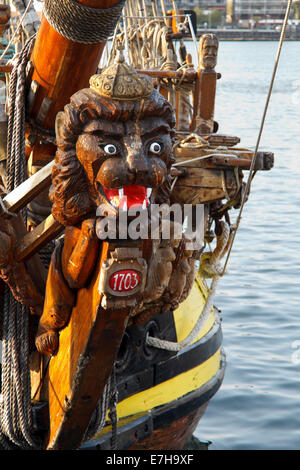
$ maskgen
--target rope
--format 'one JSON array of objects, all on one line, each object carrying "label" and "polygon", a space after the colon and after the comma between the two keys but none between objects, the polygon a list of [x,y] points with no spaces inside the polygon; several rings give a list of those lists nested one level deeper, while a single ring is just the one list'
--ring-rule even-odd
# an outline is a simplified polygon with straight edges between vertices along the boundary
[{"label": "rope", "polygon": [[[3,212],[10,216],[15,217],[17,216],[17,214],[10,212],[7,208],[3,201],[1,195],[0,198],[0,205]],[[0,184],[0,190],[6,194],[10,193],[9,192],[5,187]]]},{"label": "rope", "polygon": [[[168,29],[164,22],[161,18],[150,19],[142,23],[139,23],[139,16],[133,17],[129,15],[129,8],[135,8],[134,3],[127,2],[124,9],[128,12],[128,15],[123,15],[124,30],[119,23],[117,27],[114,36],[114,41],[124,45],[130,65],[137,69],[146,69],[150,68],[159,69],[165,62],[167,58],[167,37]],[[114,59],[114,51],[111,47],[109,62],[110,64]]]},{"label": "rope", "polygon": [[[2,394],[3,402],[0,409],[0,445],[4,448],[11,448],[36,449],[40,447],[33,436],[32,429],[30,373],[29,368],[29,313],[26,307],[17,302],[7,286],[4,295],[3,341],[2,364]],[[11,75],[9,90],[9,108],[7,154],[7,189],[11,191],[26,179],[25,154],[25,95],[24,91],[25,83],[25,71],[28,58],[34,38],[31,38],[26,44],[18,57]],[[27,214],[23,212],[25,219]]]},{"label": "rope", "polygon": [[9,85],[9,96],[8,107],[9,113],[8,122],[7,145],[7,189],[10,191],[20,184],[26,179],[25,136],[25,90],[26,68],[28,59],[35,37],[29,39],[23,49],[17,58],[13,69],[11,73]]},{"label": "rope", "polygon": [[51,26],[59,33],[66,38],[72,41],[84,44],[96,44],[106,40],[113,33],[117,21],[120,16],[125,0],[121,0],[114,6],[107,8],[93,8],[85,6],[73,0],[44,0],[44,15]]},{"label": "rope", "polygon": [[114,367],[111,375],[112,387],[112,392],[110,397],[109,406],[110,410],[109,415],[112,425],[111,450],[117,450],[117,420],[118,422],[117,413],[117,408],[116,408],[118,400],[118,393],[116,381],[116,376],[115,369]]},{"label": "rope", "polygon": [[240,224],[244,207],[249,195],[250,191],[251,183],[255,174],[254,169],[256,161],[258,150],[260,143],[269,104],[277,71],[278,66],[283,42],[290,12],[292,4],[292,0],[288,0],[285,16],[279,42],[272,75],[267,97],[262,118],[253,158],[251,164],[246,185],[244,193],[242,198],[241,205],[237,219],[236,224],[236,229],[230,243],[226,260],[224,264],[223,272],[225,272],[231,253],[236,234]]},{"label": "rope", "polygon": [[3,402],[1,409],[1,434],[4,434],[4,438],[9,439],[15,446],[27,449],[37,449],[37,444],[33,439],[31,433],[32,426],[30,397],[31,393],[29,369],[28,324],[28,312],[26,308],[18,303],[12,296],[9,290],[6,288],[4,297],[5,301],[3,324],[3,336],[2,391]]},{"label": "rope", "polygon": [[150,346],[170,351],[179,351],[191,345],[195,341],[207,320],[213,306],[213,303],[216,293],[217,286],[222,272],[220,260],[224,255],[226,251],[230,237],[230,227],[226,222],[222,221],[222,231],[221,235],[217,237],[217,244],[216,248],[212,253],[206,254],[205,261],[200,268],[201,270],[206,272],[206,277],[213,277],[208,296],[203,309],[193,329],[186,338],[179,342],[173,342],[153,337],[147,336],[146,343]]},{"label": "rope", "polygon": [[117,414],[116,407],[118,399],[118,394],[116,382],[116,375],[114,366],[112,372],[104,388],[102,396],[99,400],[92,417],[91,421],[84,437],[84,441],[88,440],[101,432],[105,425],[108,410],[110,410],[108,416],[111,421],[112,426],[111,450],[117,450]]},{"label": "rope", "polygon": [[97,434],[102,430],[105,424],[107,412],[108,410],[112,392],[112,373],[104,388],[103,393],[101,397],[98,402],[92,417],[91,421],[84,437],[84,440],[89,440]]},{"label": "rope", "polygon": [[201,148],[208,147],[209,145],[208,141],[203,138],[199,135],[194,133],[191,133],[184,139],[177,141],[177,145],[183,148]]}]

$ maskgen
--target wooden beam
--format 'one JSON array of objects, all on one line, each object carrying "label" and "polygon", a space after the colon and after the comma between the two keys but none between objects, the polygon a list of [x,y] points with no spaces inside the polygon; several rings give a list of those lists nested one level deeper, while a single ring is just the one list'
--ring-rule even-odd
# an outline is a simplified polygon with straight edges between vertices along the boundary
[{"label": "wooden beam", "polygon": [[57,222],[51,214],[47,218],[34,229],[26,234],[17,244],[15,252],[15,258],[18,262],[26,260],[31,257],[54,238],[58,235],[64,230],[64,226]]},{"label": "wooden beam", "polygon": [[51,185],[51,176],[52,168],[54,164],[54,160],[53,160],[17,187],[3,198],[3,201],[8,211],[12,213],[16,213],[24,207],[42,191]]},{"label": "wooden beam", "polygon": [[144,74],[152,77],[161,78],[168,78],[172,79],[176,78],[180,78],[184,75],[185,82],[186,81],[193,82],[195,81],[197,77],[197,73],[195,70],[191,69],[192,70],[186,70],[185,72],[181,70],[175,71],[153,70],[137,70],[137,73],[142,74]]},{"label": "wooden beam", "polygon": [[12,71],[13,67],[13,65],[11,64],[7,65],[0,65],[0,73],[10,73]]},{"label": "wooden beam", "polygon": [[[249,170],[254,156],[254,152],[250,150],[242,148],[236,148],[220,149],[209,147],[198,148],[194,147],[186,148],[176,147],[174,151],[174,155],[176,159],[176,163],[182,164],[175,167],[178,169],[188,167],[210,168],[211,169],[239,167],[244,170]],[[270,170],[274,165],[274,154],[270,152],[257,152],[254,170]],[[203,157],[202,161],[199,157]]]},{"label": "wooden beam", "polygon": [[[64,230],[64,226],[57,222],[51,214],[46,219],[30,232],[26,232],[25,226],[21,231],[21,225],[19,233],[20,238],[17,242],[15,250],[15,258],[18,262],[27,260],[39,251],[43,247],[60,233]],[[3,200],[5,206],[10,213],[16,214],[32,200],[42,191],[51,185],[51,176],[54,160],[53,160],[4,197]],[[2,210],[2,216],[6,212]]]}]

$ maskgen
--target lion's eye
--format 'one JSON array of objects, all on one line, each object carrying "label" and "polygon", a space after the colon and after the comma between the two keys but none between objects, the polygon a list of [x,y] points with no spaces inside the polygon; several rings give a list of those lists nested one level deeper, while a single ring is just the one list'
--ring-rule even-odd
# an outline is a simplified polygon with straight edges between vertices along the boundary
[{"label": "lion's eye", "polygon": [[112,144],[108,144],[103,147],[104,152],[109,155],[113,155],[117,154],[118,151],[116,146]]},{"label": "lion's eye", "polygon": [[158,154],[160,153],[162,149],[162,145],[157,142],[152,142],[149,148],[150,152],[155,153],[153,154]]}]

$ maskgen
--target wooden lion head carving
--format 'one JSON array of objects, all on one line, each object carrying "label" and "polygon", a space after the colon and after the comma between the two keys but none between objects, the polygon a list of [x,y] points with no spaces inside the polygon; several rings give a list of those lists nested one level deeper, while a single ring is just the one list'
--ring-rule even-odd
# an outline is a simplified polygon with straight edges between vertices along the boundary
[{"label": "wooden lion head carving", "polygon": [[[124,63],[122,69],[114,70],[114,77],[118,77],[118,82],[112,85],[116,88],[112,93],[107,92],[110,86],[107,79],[111,80],[111,70],[106,70],[106,74],[97,75],[91,78],[91,88],[81,90],[72,96],[70,102],[58,116],[56,126],[58,148],[53,169],[50,196],[53,216],[63,225],[74,225],[91,213],[95,215],[97,207],[104,202],[115,208],[124,208],[124,200],[129,208],[133,204],[140,204],[147,208],[151,200],[156,200],[169,179],[170,167],[174,160],[172,152],[175,118],[171,105],[151,86],[147,85],[147,95],[139,94],[140,76],[124,72]],[[124,83],[131,85],[124,96]],[[119,79],[123,72],[124,77],[123,82]]]}]

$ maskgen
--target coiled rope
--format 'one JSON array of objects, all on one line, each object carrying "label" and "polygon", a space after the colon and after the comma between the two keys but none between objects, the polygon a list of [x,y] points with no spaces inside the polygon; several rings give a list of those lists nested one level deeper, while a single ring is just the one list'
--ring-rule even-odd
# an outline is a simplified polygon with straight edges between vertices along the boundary
[{"label": "coiled rope", "polygon": [[73,0],[44,0],[44,14],[51,26],[64,37],[72,41],[84,44],[97,44],[107,39],[114,31],[116,23],[121,14],[125,0],[121,0],[114,6],[107,8],[93,8],[80,4]]},{"label": "coiled rope", "polygon": [[[7,449],[12,449],[16,446],[23,449],[38,449],[39,445],[33,434],[32,428],[30,372],[29,367],[29,313],[27,308],[19,303],[13,296],[6,286],[4,297],[2,366],[2,399],[0,409],[0,447]],[[9,108],[7,154],[7,189],[10,191],[26,180],[25,153],[25,72],[28,59],[34,39],[32,37],[25,45],[22,51],[16,60],[14,68],[11,74],[9,88]],[[25,221],[27,214],[23,212]]]}]

